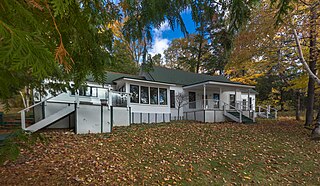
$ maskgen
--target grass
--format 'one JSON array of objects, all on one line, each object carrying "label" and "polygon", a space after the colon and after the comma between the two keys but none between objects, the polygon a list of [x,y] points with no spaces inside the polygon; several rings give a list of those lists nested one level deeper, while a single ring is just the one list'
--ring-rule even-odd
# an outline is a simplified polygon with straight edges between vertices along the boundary
[{"label": "grass", "polygon": [[282,185],[286,184],[301,185],[319,185],[320,181],[319,160],[320,149],[319,142],[309,140],[309,130],[303,129],[303,125],[292,120],[270,121],[261,120],[258,124],[250,125],[241,125],[233,123],[205,124],[190,122],[176,122],[169,124],[145,125],[133,125],[129,127],[117,127],[112,134],[99,134],[77,135],[67,132],[44,132],[43,134],[49,141],[45,144],[39,142],[30,149],[22,149],[20,157],[15,161],[0,167],[0,185],[29,185],[38,184],[42,185],[63,184],[134,185],[218,185],[246,184],[261,185]]}]

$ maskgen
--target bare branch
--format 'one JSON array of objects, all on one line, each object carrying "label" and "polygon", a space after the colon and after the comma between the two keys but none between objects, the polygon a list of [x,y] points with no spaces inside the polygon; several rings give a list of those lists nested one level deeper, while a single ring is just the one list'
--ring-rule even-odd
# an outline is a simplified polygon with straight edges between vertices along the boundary
[{"label": "bare branch", "polygon": [[300,59],[301,63],[302,62],[310,77],[313,78],[320,86],[320,78],[315,75],[311,70],[309,66],[305,60],[303,54],[299,40],[296,29],[293,29],[294,33],[295,40],[297,45],[298,52]]}]

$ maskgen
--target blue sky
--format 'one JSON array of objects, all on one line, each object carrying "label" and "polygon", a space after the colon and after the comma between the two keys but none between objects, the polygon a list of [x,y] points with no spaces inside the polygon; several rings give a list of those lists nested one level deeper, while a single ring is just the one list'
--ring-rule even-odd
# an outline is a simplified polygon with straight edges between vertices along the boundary
[{"label": "blue sky", "polygon": [[[163,53],[165,49],[167,49],[168,48],[171,41],[176,38],[180,38],[184,37],[183,33],[181,31],[180,27],[176,26],[176,27],[173,32],[170,27],[168,23],[169,22],[164,22],[159,29],[154,29],[153,34],[153,38],[152,49],[149,50],[149,52],[152,56],[159,53],[164,57]],[[192,19],[191,12],[189,11],[185,11],[187,12],[182,13],[182,17],[186,26],[188,32],[190,33],[194,33],[195,31],[195,25]]]},{"label": "blue sky", "polygon": [[[163,38],[166,38],[170,40],[177,38],[185,37],[181,31],[180,27],[176,27],[174,31],[170,30],[167,30],[162,33]],[[183,19],[189,33],[194,33],[195,31],[195,25],[192,19],[191,13],[190,12],[186,12],[182,14]]]}]

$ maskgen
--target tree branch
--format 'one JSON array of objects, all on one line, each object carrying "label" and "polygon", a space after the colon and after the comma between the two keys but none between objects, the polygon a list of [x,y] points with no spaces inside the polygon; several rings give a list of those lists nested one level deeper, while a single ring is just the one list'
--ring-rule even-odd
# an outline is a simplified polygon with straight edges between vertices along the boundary
[{"label": "tree branch", "polygon": [[310,77],[314,79],[317,83],[318,84],[320,85],[320,78],[315,75],[311,70],[309,66],[305,60],[303,54],[299,40],[296,29],[293,29],[294,33],[295,40],[297,45],[298,52],[300,59],[301,63],[302,62]]}]

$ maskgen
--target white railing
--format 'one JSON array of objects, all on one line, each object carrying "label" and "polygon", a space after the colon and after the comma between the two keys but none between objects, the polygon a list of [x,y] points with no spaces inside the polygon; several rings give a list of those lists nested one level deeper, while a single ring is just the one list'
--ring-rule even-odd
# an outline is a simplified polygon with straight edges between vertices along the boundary
[{"label": "white railing", "polygon": [[39,102],[24,109],[18,112],[19,113],[21,114],[21,127],[24,131],[26,128],[26,112],[27,112],[32,108],[43,103],[44,105],[46,101],[54,97],[55,96],[51,96],[51,97],[45,99]]},{"label": "white railing", "polygon": [[[224,114],[233,119],[241,123],[243,119],[244,114],[244,110],[248,112],[248,117],[246,113],[245,116],[251,119],[255,122],[255,115],[253,111],[252,113],[253,109],[254,111],[253,104],[249,105],[248,102],[240,101],[235,102],[234,105],[232,105],[221,100],[207,99],[202,99],[197,101],[191,102],[189,102],[183,105],[183,111],[185,112],[201,110],[223,110]],[[230,111],[239,112],[239,118],[238,118],[230,113],[227,113]]]},{"label": "white railing", "polygon": [[259,106],[258,107],[258,114],[260,117],[264,117],[268,119],[272,116],[272,111],[274,114],[274,118],[277,119],[277,114],[278,110],[274,108],[273,108],[269,105],[265,107]]},{"label": "white railing", "polygon": [[252,102],[250,105],[248,101],[236,101],[236,102],[235,104],[237,108],[242,110],[245,111],[252,111],[253,109],[254,108]]},{"label": "white railing", "polygon": [[224,115],[228,115],[230,117],[234,117],[234,120],[237,120],[238,118],[237,118],[231,114],[227,112],[227,106],[229,110],[233,110],[239,113],[239,118],[239,123],[242,123],[242,119],[243,111],[240,109],[234,106],[222,101],[223,103],[223,107]]},{"label": "white railing", "polygon": [[205,109],[203,110],[219,109],[220,107],[220,102],[219,100],[209,99],[202,99],[197,101],[191,102],[189,102],[183,105],[183,110],[185,111],[196,110]]},{"label": "white railing", "polygon": [[[24,131],[26,128],[26,111],[27,113],[30,109],[35,107],[41,104],[44,104],[44,106],[46,105],[47,101],[58,96],[64,92],[61,92],[54,96],[51,96],[42,100],[41,101],[34,104],[24,109],[17,112],[21,114],[21,127]],[[54,101],[55,103],[68,104],[68,105],[73,104],[77,104],[78,107],[79,103],[79,96],[77,93],[75,96],[76,98],[74,102],[67,102],[63,101],[59,102],[60,101]],[[45,113],[41,113],[43,114],[43,116],[42,120],[45,119]],[[41,111],[44,112],[43,110]]]},{"label": "white railing", "polygon": [[113,91],[109,92],[111,93],[111,99],[112,99],[110,103],[113,106],[123,107],[127,107],[129,104],[130,100],[130,96],[131,94],[129,93]]}]

